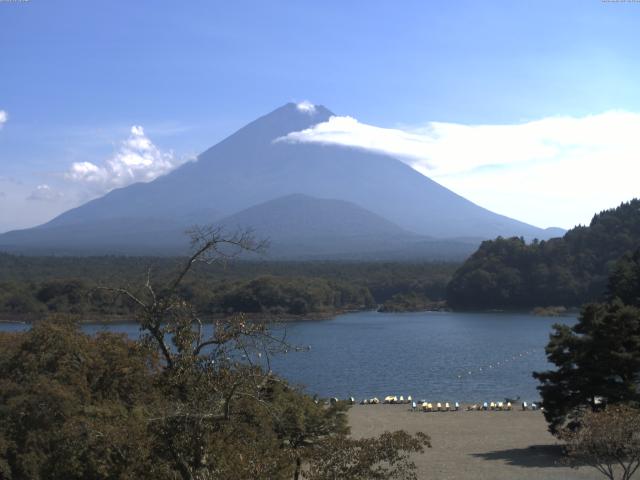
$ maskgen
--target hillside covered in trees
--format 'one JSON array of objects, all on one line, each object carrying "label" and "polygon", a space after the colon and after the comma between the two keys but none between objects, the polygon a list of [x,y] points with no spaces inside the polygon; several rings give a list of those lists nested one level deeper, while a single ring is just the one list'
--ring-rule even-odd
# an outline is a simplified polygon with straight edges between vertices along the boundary
[{"label": "hillside covered in trees", "polygon": [[528,244],[521,238],[501,238],[483,242],[479,249],[457,270],[447,288],[447,302],[451,307],[459,309],[532,308],[538,306],[563,305],[571,308],[587,302],[600,300],[605,293],[607,279],[617,260],[640,246],[640,200],[635,199],[616,208],[595,214],[589,226],[578,226],[567,232],[563,237],[544,241],[534,241]]}]

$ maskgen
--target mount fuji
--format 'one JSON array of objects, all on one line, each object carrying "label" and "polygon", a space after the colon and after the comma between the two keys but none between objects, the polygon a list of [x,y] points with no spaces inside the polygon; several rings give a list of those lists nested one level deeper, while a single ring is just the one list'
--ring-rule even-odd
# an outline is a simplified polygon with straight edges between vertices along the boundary
[{"label": "mount fuji", "polygon": [[252,227],[257,236],[270,238],[273,258],[406,258],[461,258],[472,252],[481,240],[501,235],[543,239],[563,234],[557,229],[542,229],[487,210],[442,186],[393,157],[361,149],[330,144],[278,142],[289,133],[306,129],[329,119],[334,114],[322,105],[306,108],[290,103],[252,122],[198,156],[196,160],[148,183],[137,183],[116,190],[62,214],[42,226],[0,234],[0,251],[46,254],[179,254],[187,252],[187,239],[183,232],[193,224],[219,224],[230,229]]}]

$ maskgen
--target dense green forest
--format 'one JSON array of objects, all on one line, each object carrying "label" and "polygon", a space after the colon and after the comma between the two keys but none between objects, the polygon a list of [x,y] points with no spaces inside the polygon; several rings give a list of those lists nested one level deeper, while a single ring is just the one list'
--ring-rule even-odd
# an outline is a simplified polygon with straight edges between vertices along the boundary
[{"label": "dense green forest", "polygon": [[594,216],[589,226],[579,226],[568,231],[563,237],[544,241],[534,241],[528,245],[522,238],[500,238],[483,242],[479,249],[455,273],[447,288],[447,302],[451,307],[461,309],[528,308],[555,305],[574,307],[587,302],[601,300],[605,292],[607,279],[617,260],[640,246],[640,200],[635,199],[614,209],[604,211]]},{"label": "dense green forest", "polygon": [[[181,287],[181,293],[205,315],[237,313],[280,315],[328,315],[347,310],[372,309],[381,304],[398,305],[400,298],[402,310],[423,309],[444,298],[447,283],[458,265],[451,263],[415,263],[283,262],[237,261],[225,264],[200,263],[194,266],[191,277]],[[131,314],[133,306],[129,300],[113,294],[109,288],[144,284],[148,275],[159,284],[173,274],[185,259],[160,257],[34,257],[0,254],[0,318],[11,319],[20,318],[28,320],[46,313],[67,313],[79,315],[86,319],[127,316]]]}]

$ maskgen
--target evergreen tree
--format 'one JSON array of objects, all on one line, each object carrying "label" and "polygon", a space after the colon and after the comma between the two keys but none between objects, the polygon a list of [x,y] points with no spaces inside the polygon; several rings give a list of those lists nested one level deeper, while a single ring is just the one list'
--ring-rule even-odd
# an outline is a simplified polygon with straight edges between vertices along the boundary
[{"label": "evergreen tree", "polygon": [[533,373],[541,383],[539,387],[543,400],[544,413],[552,432],[556,433],[567,422],[575,422],[585,409],[595,411],[609,404],[627,403],[636,404],[640,403],[640,393],[638,387],[640,371],[640,305],[637,301],[637,296],[640,291],[640,279],[638,261],[640,255],[637,251],[633,256],[626,256],[619,262],[610,280],[608,302],[601,304],[589,304],[583,307],[579,320],[574,326],[556,325],[546,350],[549,360],[557,366],[556,370]]}]

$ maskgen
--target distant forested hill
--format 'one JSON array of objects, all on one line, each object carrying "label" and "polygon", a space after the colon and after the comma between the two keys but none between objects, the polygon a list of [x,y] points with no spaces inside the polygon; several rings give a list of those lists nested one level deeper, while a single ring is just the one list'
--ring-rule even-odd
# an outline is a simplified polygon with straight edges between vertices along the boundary
[{"label": "distant forested hill", "polygon": [[526,308],[555,305],[574,306],[601,299],[605,292],[607,278],[618,259],[640,247],[640,200],[635,199],[614,209],[604,211],[594,216],[589,226],[579,226],[570,230],[562,237],[528,244],[521,238],[501,238],[483,242],[478,250],[457,270],[447,289],[447,302],[451,307],[461,309]]}]

